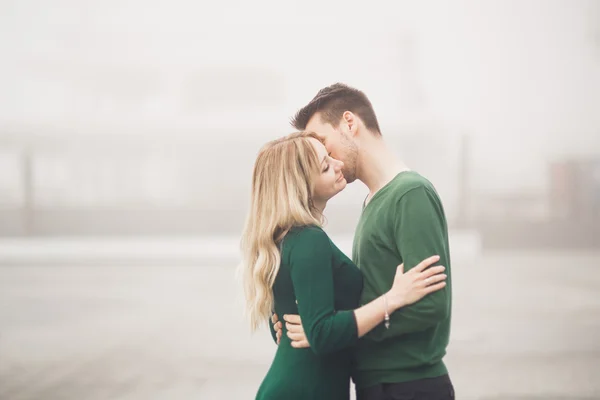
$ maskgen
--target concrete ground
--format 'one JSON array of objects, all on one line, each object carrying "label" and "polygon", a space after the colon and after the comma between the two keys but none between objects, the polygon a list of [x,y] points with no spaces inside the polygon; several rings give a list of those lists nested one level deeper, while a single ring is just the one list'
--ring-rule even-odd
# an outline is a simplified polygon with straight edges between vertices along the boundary
[{"label": "concrete ground", "polygon": [[[0,400],[52,400],[251,399],[268,368],[276,348],[266,330],[251,335],[241,316],[241,290],[234,277],[235,267],[227,263],[193,264],[166,261],[158,265],[80,265],[76,263],[11,265],[5,262],[0,268]],[[475,256],[453,255],[454,304],[451,342],[446,359],[459,399],[469,400],[600,399],[600,252],[550,252],[482,253]]]}]

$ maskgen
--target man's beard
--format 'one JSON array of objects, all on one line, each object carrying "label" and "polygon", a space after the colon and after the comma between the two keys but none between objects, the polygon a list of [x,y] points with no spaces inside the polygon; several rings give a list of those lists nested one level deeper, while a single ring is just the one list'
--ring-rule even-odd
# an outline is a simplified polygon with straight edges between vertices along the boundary
[{"label": "man's beard", "polygon": [[345,160],[341,160],[344,162],[344,166],[342,168],[342,172],[347,183],[353,183],[356,179],[356,172],[357,166],[358,150],[356,144],[343,133],[341,142],[343,146],[344,155]]}]

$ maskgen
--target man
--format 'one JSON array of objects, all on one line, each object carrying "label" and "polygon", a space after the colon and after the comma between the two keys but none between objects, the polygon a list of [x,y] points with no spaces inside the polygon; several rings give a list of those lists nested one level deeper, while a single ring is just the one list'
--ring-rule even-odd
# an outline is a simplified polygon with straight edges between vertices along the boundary
[{"label": "man", "polygon": [[[364,276],[364,287],[360,304],[365,304],[389,290],[392,284],[397,264],[404,263],[405,270],[411,269],[424,259],[435,254],[440,255],[440,264],[446,266],[447,287],[431,294],[414,304],[401,309],[390,316],[389,325],[381,324],[360,341],[356,349],[356,365],[353,377],[356,387],[358,400],[405,399],[454,399],[454,390],[443,360],[449,340],[451,305],[451,276],[447,224],[442,204],[433,185],[419,174],[408,169],[393,153],[384,141],[373,107],[363,92],[343,84],[338,83],[320,90],[314,98],[293,117],[292,125],[299,130],[312,131],[324,139],[325,145],[332,157],[344,162],[343,173],[348,183],[358,179],[370,188],[355,232],[352,257]],[[298,316],[284,316],[288,333],[294,347],[308,346]],[[275,317],[275,330],[281,335],[281,325]]]}]

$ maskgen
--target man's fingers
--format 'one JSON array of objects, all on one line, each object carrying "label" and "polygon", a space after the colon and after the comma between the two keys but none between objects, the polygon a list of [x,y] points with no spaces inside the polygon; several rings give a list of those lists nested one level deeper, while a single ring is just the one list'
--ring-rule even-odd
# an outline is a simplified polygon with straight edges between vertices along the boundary
[{"label": "man's fingers", "polygon": [[306,348],[310,347],[310,346],[307,340],[303,340],[301,341],[295,341],[291,342],[291,346],[295,348]]},{"label": "man's fingers", "polygon": [[282,328],[283,326],[281,321],[279,321],[273,325],[276,332],[276,340],[278,345],[279,345],[281,340],[282,334]]},{"label": "man's fingers", "polygon": [[298,333],[303,333],[304,331],[302,325],[298,325],[287,323],[286,324],[286,328],[289,332]]},{"label": "man's fingers", "polygon": [[302,333],[297,333],[289,332],[288,330],[287,335],[292,341],[299,341],[306,340],[306,338],[304,334]]},{"label": "man's fingers", "polygon": [[301,324],[301,319],[299,315],[290,314],[286,314],[285,316],[284,314],[284,320],[287,322],[294,324]]},{"label": "man's fingers", "polygon": [[271,317],[271,321],[274,325],[275,324],[279,321],[278,316],[276,313],[273,313]]}]

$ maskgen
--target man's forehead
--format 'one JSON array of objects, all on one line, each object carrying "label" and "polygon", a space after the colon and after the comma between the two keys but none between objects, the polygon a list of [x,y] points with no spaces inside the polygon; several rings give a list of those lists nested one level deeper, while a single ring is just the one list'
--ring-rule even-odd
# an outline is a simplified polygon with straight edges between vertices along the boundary
[{"label": "man's forehead", "polygon": [[315,132],[317,135],[324,139],[331,133],[334,131],[333,127],[327,123],[323,123],[319,115],[315,114],[309,121],[307,124],[306,129],[307,130]]}]

